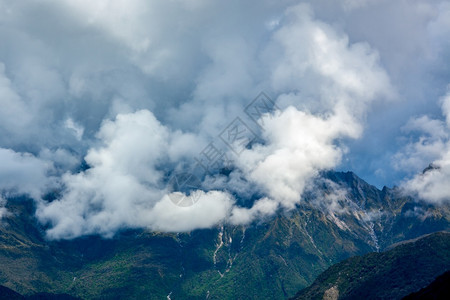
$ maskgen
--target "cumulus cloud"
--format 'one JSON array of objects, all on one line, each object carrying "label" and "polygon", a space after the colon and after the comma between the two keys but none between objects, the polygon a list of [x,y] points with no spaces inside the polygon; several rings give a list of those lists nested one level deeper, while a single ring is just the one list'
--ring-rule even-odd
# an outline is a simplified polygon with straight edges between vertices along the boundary
[{"label": "cumulus cloud", "polygon": [[429,167],[409,180],[403,182],[402,186],[406,193],[414,194],[422,199],[436,204],[449,203],[450,199],[450,189],[448,184],[450,176],[450,109],[450,91],[445,96],[441,98],[441,105],[443,114],[447,122],[431,119],[425,116],[414,119],[410,122],[415,130],[421,130],[421,134],[416,141],[410,143],[401,151],[395,157],[400,167],[409,164],[424,168],[431,162]]},{"label": "cumulus cloud", "polygon": [[[271,119],[266,121],[265,134],[267,145],[256,145],[251,149],[244,151],[239,158],[238,165],[244,172],[250,180],[259,183],[273,199],[281,202],[286,208],[293,208],[299,200],[307,182],[318,174],[318,170],[330,169],[338,164],[343,151],[334,144],[334,140],[347,133],[345,129],[352,128],[340,127],[339,120],[332,117],[324,119],[297,110],[290,106],[283,113],[278,113]],[[349,134],[357,135],[359,128]]]},{"label": "cumulus cloud", "polygon": [[206,193],[202,191],[196,191],[189,197],[196,197],[195,205],[183,208],[178,206],[174,207],[173,202],[169,199],[170,194],[166,196],[155,205],[149,216],[149,227],[155,230],[178,232],[189,231],[201,228],[209,228],[218,224],[227,222],[234,203],[234,198],[225,192],[217,191],[211,191]]},{"label": "cumulus cloud", "polygon": [[191,197],[199,198],[196,204],[187,208],[177,206],[169,199],[170,193],[165,187],[166,168],[172,162],[176,163],[183,160],[183,156],[191,156],[196,152],[195,145],[199,144],[198,138],[189,134],[171,131],[160,123],[148,109],[128,114],[119,114],[114,121],[109,120],[105,121],[97,135],[101,145],[88,151],[85,160],[90,168],[80,173],[67,173],[62,176],[63,191],[61,198],[49,203],[42,201],[36,215],[41,221],[53,225],[47,232],[49,238],[71,238],[89,234],[99,234],[110,237],[119,229],[147,227],[154,230],[171,231],[188,231],[193,229],[210,227],[225,219],[233,203],[233,198],[224,192],[216,191],[207,192],[197,191]]},{"label": "cumulus cloud", "polygon": [[[306,86],[296,100],[316,114],[290,106],[268,118],[264,122],[263,138],[265,143],[255,145],[250,149],[244,150],[237,160],[237,164],[249,181],[256,182],[274,202],[285,208],[292,209],[300,200],[305,187],[311,179],[317,176],[320,170],[332,169],[338,165],[346,148],[338,145],[338,141],[348,138],[358,138],[362,132],[362,121],[371,101],[389,96],[392,91],[387,75],[379,65],[377,54],[366,44],[349,44],[346,36],[339,35],[327,25],[313,19],[310,7],[301,5],[288,10],[286,14],[287,22],[274,36],[275,43],[284,50],[280,57],[281,61],[276,61],[272,81],[277,88],[291,90],[296,86],[303,87],[303,80],[307,81],[314,77],[314,88]],[[277,204],[270,207],[276,208]]]},{"label": "cumulus cloud", "polygon": [[[396,136],[391,124],[399,124],[420,109],[432,107],[422,101],[436,91],[440,80],[450,73],[444,68],[448,50],[448,4],[444,1],[375,1],[369,0],[336,2],[324,0],[298,5],[297,1],[147,1],[141,0],[117,1],[0,1],[0,37],[5,47],[0,47],[0,188],[4,194],[14,191],[31,195],[39,203],[38,218],[49,225],[49,237],[60,238],[99,233],[108,236],[123,228],[147,227],[157,230],[177,231],[208,227],[221,222],[244,223],[296,206],[309,182],[323,169],[335,168],[349,162],[372,174],[372,168],[391,167],[382,157]],[[196,196],[203,200],[190,207],[170,209],[164,182],[168,174],[181,170],[237,116],[245,118],[243,109],[262,89],[274,98],[280,110],[269,118],[264,119],[263,129],[245,119],[259,138],[236,158],[231,174],[207,176]],[[437,161],[446,146],[442,135],[432,140],[433,148],[424,142],[428,157],[415,155],[414,143],[405,155],[418,165],[430,158]],[[40,199],[47,187],[59,185],[60,198],[48,203]],[[412,121],[404,130],[428,123],[430,132],[444,125],[430,119]],[[383,99],[400,97],[409,101],[387,102]],[[363,137],[362,148],[350,141]],[[236,204],[230,192],[243,203]],[[363,135],[366,126],[370,134]]]}]

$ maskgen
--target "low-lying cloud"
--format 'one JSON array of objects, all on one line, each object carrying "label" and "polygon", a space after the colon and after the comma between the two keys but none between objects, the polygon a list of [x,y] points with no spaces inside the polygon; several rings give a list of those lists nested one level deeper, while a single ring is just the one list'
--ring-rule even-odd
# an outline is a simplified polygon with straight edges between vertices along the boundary
[{"label": "low-lying cloud", "polygon": [[85,161],[91,168],[79,173],[66,173],[61,178],[63,189],[61,198],[49,203],[41,201],[36,215],[41,222],[51,224],[51,228],[47,231],[48,238],[71,238],[89,234],[99,234],[110,237],[119,229],[148,227],[154,230],[169,231],[189,231],[194,229],[210,227],[225,219],[233,203],[233,198],[224,192],[214,191],[208,192],[196,191],[198,200],[195,205],[186,208],[177,206],[170,201],[164,180],[166,168],[172,162],[182,161],[184,155],[194,155],[188,145],[200,144],[195,136],[171,131],[160,123],[151,112],[144,110],[128,114],[119,114],[114,121],[105,121],[97,135],[101,145],[88,151]]}]

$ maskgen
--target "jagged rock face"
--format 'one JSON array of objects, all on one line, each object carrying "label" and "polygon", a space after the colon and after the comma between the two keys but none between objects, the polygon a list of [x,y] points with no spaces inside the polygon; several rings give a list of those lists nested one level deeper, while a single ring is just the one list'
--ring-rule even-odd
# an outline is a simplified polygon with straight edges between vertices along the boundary
[{"label": "jagged rock face", "polygon": [[336,215],[337,222],[341,221],[345,223],[345,219],[352,218],[358,220],[359,224],[354,227],[350,227],[353,231],[357,227],[364,228],[371,240],[373,245],[376,249],[381,250],[396,242],[403,240],[411,239],[428,233],[447,229],[450,222],[450,205],[435,206],[411,197],[402,195],[401,191],[397,188],[391,189],[385,187],[381,190],[368,184],[351,172],[344,173],[340,172],[330,172],[329,176],[341,186],[348,186],[349,213]]},{"label": "jagged rock face", "polygon": [[[109,240],[96,237],[87,237],[70,241],[49,242],[42,238],[43,231],[33,217],[33,207],[24,199],[9,200],[8,209],[11,213],[0,227],[0,283],[24,294],[39,292],[66,293],[84,298],[142,298],[159,299],[168,297],[172,299],[286,299],[313,282],[316,277],[329,266],[352,256],[385,249],[391,244],[435,231],[450,229],[450,207],[434,207],[400,195],[398,190],[385,188],[379,190],[365,182],[352,173],[329,172],[323,175],[327,181],[314,195],[306,193],[302,202],[297,209],[245,227],[225,225],[216,228],[178,234],[166,234],[141,231],[126,231]],[[337,189],[345,192],[337,198],[329,198]],[[330,297],[336,294],[331,290]]]},{"label": "jagged rock face", "polygon": [[339,297],[339,291],[337,286],[333,286],[325,291],[323,296],[323,300],[337,300]]}]

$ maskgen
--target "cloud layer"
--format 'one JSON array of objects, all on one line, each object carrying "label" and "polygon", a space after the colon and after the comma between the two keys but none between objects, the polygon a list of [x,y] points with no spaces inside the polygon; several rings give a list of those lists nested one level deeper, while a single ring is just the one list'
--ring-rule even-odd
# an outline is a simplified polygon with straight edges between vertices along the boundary
[{"label": "cloud layer", "polygon": [[[120,229],[143,227],[166,231],[187,231],[227,222],[242,224],[272,215],[279,209],[292,209],[300,200],[306,186],[324,169],[351,168],[377,183],[390,184],[425,167],[432,161],[440,167],[405,182],[406,190],[435,202],[441,202],[448,196],[432,194],[446,185],[448,155],[448,100],[441,100],[446,121],[438,117],[414,117],[423,114],[436,115],[440,107],[437,100],[450,80],[450,72],[445,63],[450,54],[449,1],[305,1],[170,1],[59,1],[45,0],[38,2],[0,0],[0,94],[0,195],[29,194],[38,204],[37,219],[49,225],[48,236],[52,238],[71,238],[87,234],[111,236]],[[231,173],[200,176],[202,188],[189,196],[199,200],[194,206],[178,207],[171,202],[167,182],[172,173],[188,170],[209,143],[215,143],[231,160]],[[258,137],[237,155],[224,144],[219,136],[237,116]],[[279,109],[255,124],[243,110],[262,90],[269,94]],[[50,202],[42,199],[45,193],[57,191],[57,199]],[[400,138],[412,129],[416,133],[408,138]]]}]

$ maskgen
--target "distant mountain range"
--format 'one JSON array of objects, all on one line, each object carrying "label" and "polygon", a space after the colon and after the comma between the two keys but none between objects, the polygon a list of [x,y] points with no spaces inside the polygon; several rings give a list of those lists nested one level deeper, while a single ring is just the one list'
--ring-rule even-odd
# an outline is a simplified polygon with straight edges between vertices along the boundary
[{"label": "distant mountain range", "polygon": [[[210,229],[177,234],[151,232],[144,230],[131,230],[120,232],[112,239],[90,236],[68,241],[45,241],[44,230],[35,220],[33,202],[25,197],[8,199],[7,208],[11,213],[3,219],[0,228],[0,284],[26,296],[41,292],[59,294],[63,293],[85,299],[285,299],[295,296],[298,291],[309,286],[327,268],[348,258],[385,250],[393,244],[438,231],[450,231],[450,206],[434,206],[402,195],[398,189],[384,188],[380,190],[368,184],[351,172],[327,172],[316,190],[305,194],[303,202],[293,211],[247,226],[231,226],[226,224]],[[336,187],[347,192],[344,198],[335,199],[331,206],[326,197],[333,193]],[[423,282],[416,287],[425,287]]]}]

